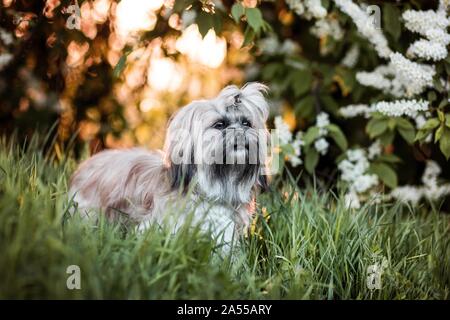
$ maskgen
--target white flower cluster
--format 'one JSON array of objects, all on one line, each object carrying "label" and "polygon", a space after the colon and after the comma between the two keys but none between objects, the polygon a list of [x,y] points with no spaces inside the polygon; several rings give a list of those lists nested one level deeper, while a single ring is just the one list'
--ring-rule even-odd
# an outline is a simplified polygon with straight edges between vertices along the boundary
[{"label": "white flower cluster", "polygon": [[356,104],[352,105],[349,105],[345,107],[339,109],[339,113],[345,118],[352,118],[360,115],[364,115],[365,118],[369,118],[369,117],[372,112],[372,110],[368,105],[364,104]]},{"label": "white flower cluster", "polygon": [[327,10],[323,7],[320,0],[286,0],[286,2],[290,8],[293,11],[300,16],[304,16],[307,19],[315,18],[320,19],[324,18],[327,14]]},{"label": "white flower cluster", "polygon": [[407,10],[402,15],[406,28],[423,36],[428,39],[422,39],[418,40],[411,45],[407,51],[407,55],[413,57],[419,57],[428,60],[438,61],[444,59],[448,55],[447,46],[450,42],[450,36],[447,31],[447,28],[450,24],[450,20],[447,14],[447,9],[448,5],[446,0],[441,0],[437,11],[429,10],[425,11]]},{"label": "white flower cluster", "polygon": [[358,30],[369,42],[371,42],[380,57],[387,58],[392,52],[388,45],[387,40],[383,34],[379,29],[375,28],[371,22],[370,24],[371,19],[366,11],[352,1],[350,0],[334,0],[335,3],[339,8],[342,11],[352,18],[353,22],[355,23]]},{"label": "white flower cluster", "polygon": [[399,99],[401,100],[389,101],[380,101],[370,105],[363,104],[349,105],[339,109],[339,113],[345,118],[351,118],[362,115],[368,119],[373,112],[379,112],[387,116],[395,117],[406,116],[413,118],[415,120],[418,130],[426,121],[426,116],[430,115],[427,113],[423,114],[424,111],[428,111],[429,107],[429,102],[424,100],[419,100],[411,99],[413,100]]},{"label": "white flower cluster", "polygon": [[433,78],[435,74],[435,70],[434,66],[426,65],[413,62],[409,60],[399,53],[392,53],[390,56],[391,64],[394,69],[396,73],[396,80],[400,81],[405,89],[406,96],[411,96],[415,95],[420,94],[428,87],[433,87]]},{"label": "white flower cluster", "polygon": [[292,139],[292,133],[289,128],[289,127],[283,120],[281,116],[276,116],[274,120],[275,129],[277,130],[279,142],[283,145],[285,145],[290,143]]},{"label": "white flower cluster", "polygon": [[393,95],[395,97],[401,97],[405,96],[410,97],[421,93],[427,88],[433,86],[433,78],[435,74],[435,70],[434,66],[420,64],[409,60],[399,53],[392,53],[389,57],[391,60],[389,64],[379,66],[371,72],[357,72],[356,77],[357,81],[363,85],[373,87],[383,91],[385,93]]},{"label": "white flower cluster", "polygon": [[329,144],[325,137],[328,133],[327,127],[330,123],[328,114],[324,112],[322,112],[316,116],[316,127],[319,128],[319,134],[318,139],[314,142],[314,146],[318,153],[322,155],[324,155],[328,152]]},{"label": "white flower cluster", "polygon": [[310,28],[310,32],[318,38],[324,38],[329,36],[336,40],[340,40],[344,37],[344,32],[339,23],[337,19],[331,17],[317,20],[314,25]]},{"label": "white flower cluster", "polygon": [[422,178],[423,186],[415,186],[407,185],[395,188],[391,191],[390,196],[395,199],[404,202],[410,203],[414,205],[418,203],[422,198],[424,198],[430,201],[435,201],[443,197],[450,195],[450,183],[447,183],[439,185],[438,181],[438,177],[441,173],[441,169],[438,164],[434,161],[428,159]]},{"label": "white flower cluster", "polygon": [[296,135],[295,139],[291,142],[291,144],[294,150],[294,154],[288,156],[288,161],[290,161],[291,165],[295,167],[303,163],[300,157],[301,155],[301,148],[304,144],[304,141],[302,140],[303,132],[299,131]]},{"label": "white flower cluster", "polygon": [[368,149],[368,159],[371,160],[372,160],[381,155],[382,151],[382,146],[380,141],[378,140],[376,140]]},{"label": "white flower cluster", "polygon": [[369,169],[370,164],[367,158],[366,153],[363,149],[355,149],[346,151],[347,158],[342,161],[338,164],[338,168],[341,173],[341,179],[349,184],[349,191],[345,198],[347,205],[353,208],[360,208],[360,203],[358,194],[364,193],[378,185],[379,181],[377,176],[374,174],[370,174],[366,171]]},{"label": "white flower cluster", "polygon": [[0,71],[7,65],[8,65],[13,58],[13,55],[9,53],[3,53],[5,54],[0,54]]},{"label": "white flower cluster", "polygon": [[355,45],[353,45],[347,52],[343,59],[342,58],[341,64],[349,68],[353,68],[357,63],[359,58],[360,52],[359,46]]},{"label": "white flower cluster", "polygon": [[429,102],[424,100],[407,100],[403,99],[399,100],[390,102],[384,101],[380,101],[372,105],[371,108],[375,111],[379,112],[385,115],[393,117],[399,117],[405,115],[414,118],[418,115],[418,112],[423,111],[427,111],[429,107]]},{"label": "white flower cluster", "polygon": [[293,55],[299,51],[299,45],[293,41],[289,39],[284,40],[281,44],[275,35],[271,35],[265,38],[264,38],[259,41],[259,47],[264,54],[271,55],[281,54],[286,55]]},{"label": "white flower cluster", "polygon": [[298,132],[294,140],[292,133],[289,129],[289,127],[283,120],[281,116],[277,116],[274,120],[275,130],[276,128],[279,140],[281,146],[286,145],[290,145],[294,148],[294,153],[286,155],[287,159],[291,164],[291,165],[295,167],[302,164],[301,155],[301,147],[304,143],[302,139],[302,132]]},{"label": "white flower cluster", "polygon": [[13,58],[13,55],[6,51],[2,53],[2,43],[4,46],[8,46],[12,44],[14,40],[12,34],[1,28],[0,29],[0,71],[10,63]]},{"label": "white flower cluster", "polygon": [[12,35],[12,34],[1,28],[0,29],[0,40],[2,41],[4,45],[8,46],[12,44],[14,39]]},{"label": "white flower cluster", "polygon": [[412,44],[410,46],[407,51],[407,56],[412,57],[418,57],[423,58],[427,60],[439,61],[440,60],[445,59],[448,53],[446,46],[438,42],[422,39],[416,41]]}]

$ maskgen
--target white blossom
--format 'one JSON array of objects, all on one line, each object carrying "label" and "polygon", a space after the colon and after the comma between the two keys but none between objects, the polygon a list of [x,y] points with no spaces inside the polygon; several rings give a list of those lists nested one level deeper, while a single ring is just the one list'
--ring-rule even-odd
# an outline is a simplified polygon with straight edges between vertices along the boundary
[{"label": "white blossom", "polygon": [[350,0],[334,0],[335,4],[339,7],[339,9],[351,17],[357,28],[360,33],[370,42],[371,42],[379,56],[383,58],[388,58],[392,52],[388,45],[387,40],[381,31],[381,30],[375,28],[373,24],[369,23],[370,19],[369,14],[359,6]]},{"label": "white blossom", "polygon": [[344,195],[344,202],[346,207],[354,209],[358,209],[362,206],[361,205],[358,195],[353,191],[351,191]]},{"label": "white blossom", "polygon": [[423,198],[424,198],[430,201],[434,201],[438,200],[443,197],[450,195],[450,183],[439,184],[438,177],[441,172],[441,168],[439,166],[436,162],[432,160],[428,160],[422,178],[423,185],[419,186],[415,186],[409,185],[401,186],[396,188],[391,191],[390,196],[393,198],[403,202],[407,202],[412,204],[416,204]]},{"label": "white blossom", "polygon": [[381,141],[377,140],[368,148],[368,159],[372,160],[378,156],[381,155],[382,151],[382,147],[380,142]]},{"label": "white blossom", "polygon": [[402,202],[408,202],[414,205],[418,203],[422,197],[423,195],[422,189],[414,186],[405,185],[407,186],[401,186],[397,187],[391,191],[390,196]]},{"label": "white blossom", "polygon": [[401,99],[403,100],[391,101],[393,102],[381,101],[376,103],[372,106],[373,110],[381,113],[388,116],[397,117],[405,115],[413,118],[416,117],[419,111],[424,111],[428,110],[429,106],[429,102],[424,100],[409,100]]},{"label": "white blossom", "polygon": [[283,120],[281,116],[277,116],[274,120],[275,129],[277,130],[278,137],[282,145],[291,143],[292,138],[292,133],[289,128],[289,127]]},{"label": "white blossom", "polygon": [[297,15],[302,16],[309,20],[313,17],[318,19],[322,19],[327,15],[327,11],[322,5],[320,0],[286,0],[286,2],[290,8],[290,9],[294,11]]},{"label": "white blossom", "polygon": [[314,144],[314,146],[318,153],[322,154],[320,155],[325,155],[327,152],[329,147],[329,143],[327,142],[325,138],[321,138],[317,140],[316,140]]},{"label": "white blossom", "polygon": [[322,6],[321,1],[322,0],[305,0],[305,4],[309,13],[315,18],[319,18],[317,19],[324,18],[327,14],[327,10]]},{"label": "white blossom", "polygon": [[349,68],[353,68],[357,63],[359,58],[360,52],[359,46],[355,45],[353,45],[347,52],[343,59],[341,63],[345,66]]},{"label": "white blossom", "polygon": [[375,174],[370,174],[366,171],[369,169],[369,162],[363,149],[353,149],[346,152],[347,159],[342,160],[338,165],[338,168],[341,173],[341,179],[349,184],[349,192],[363,193],[367,191],[377,185],[378,185],[378,178]]},{"label": "white blossom", "polygon": [[357,81],[363,85],[373,87],[380,90],[387,91],[391,88],[391,82],[388,78],[387,79],[383,73],[381,73],[379,69],[376,69],[372,72],[357,72],[356,77]]},{"label": "white blossom", "polygon": [[305,7],[301,0],[286,0],[286,2],[290,8],[292,10],[298,15],[300,16],[304,14],[305,12]]},{"label": "white blossom", "polygon": [[303,163],[300,157],[301,155],[301,148],[304,144],[303,137],[303,132],[299,131],[296,135],[295,139],[292,141],[291,146],[292,146],[294,150],[294,154],[293,155],[289,155],[287,156],[288,160],[291,164],[291,165],[295,167]]},{"label": "white blossom", "polygon": [[0,29],[0,38],[3,43],[7,46],[11,45],[12,44],[14,39],[12,35],[12,34],[1,28]]},{"label": "white blossom", "polygon": [[406,91],[406,95],[409,96],[420,94],[428,87],[433,87],[433,78],[435,74],[435,70],[434,66],[426,65],[413,62],[409,60],[399,53],[392,53],[390,56],[392,66],[395,70],[399,80],[401,81],[404,86]]},{"label": "white blossom", "polygon": [[423,11],[409,10],[403,11],[402,17],[405,22],[404,24],[406,28],[413,32],[426,36],[427,30],[435,29],[439,29],[444,30],[449,26],[450,22],[448,18],[446,17],[445,10],[441,10],[435,11],[431,10]]},{"label": "white blossom", "polygon": [[333,18],[325,18],[327,19],[323,19],[317,20],[310,30],[311,34],[312,34],[318,38],[324,38],[329,36],[336,40],[340,40],[343,38],[344,32],[339,24],[338,20]]},{"label": "white blossom", "polygon": [[259,41],[259,47],[264,54],[270,55],[274,55],[278,53],[280,48],[280,44],[277,38],[273,35],[264,38]]},{"label": "white blossom", "polygon": [[286,39],[281,46],[280,51],[282,54],[287,55],[292,55],[298,52],[299,50],[299,45],[293,41],[289,39]]},{"label": "white blossom", "polygon": [[5,54],[0,54],[0,70],[1,70],[8,64],[9,64],[12,59],[13,59],[13,55],[9,53],[3,53]]},{"label": "white blossom", "polygon": [[407,55],[410,57],[417,57],[422,58],[427,60],[438,61],[446,58],[448,54],[447,48],[444,44],[434,41],[422,39],[417,41],[410,45],[407,51]]},{"label": "white blossom", "polygon": [[349,105],[345,107],[343,107],[339,109],[339,113],[345,118],[352,118],[360,115],[364,115],[365,118],[368,118],[372,112],[372,110],[368,105],[364,104],[357,104],[353,105]]},{"label": "white blossom", "polygon": [[323,128],[329,125],[330,123],[329,119],[329,115],[327,113],[323,112],[321,112],[321,113],[317,115],[316,120],[316,126],[320,128]]}]

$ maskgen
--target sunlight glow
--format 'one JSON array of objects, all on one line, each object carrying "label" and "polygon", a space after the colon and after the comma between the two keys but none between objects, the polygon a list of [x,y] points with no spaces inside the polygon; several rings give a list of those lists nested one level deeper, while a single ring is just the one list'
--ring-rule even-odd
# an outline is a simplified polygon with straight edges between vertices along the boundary
[{"label": "sunlight glow", "polygon": [[119,34],[124,37],[131,35],[139,31],[148,30],[152,30],[155,26],[157,21],[157,17],[155,13],[156,10],[160,9],[164,2],[163,0],[140,1],[134,0],[121,0],[117,6],[116,15],[116,26]]},{"label": "sunlight glow", "polygon": [[166,91],[173,92],[177,90],[181,85],[183,81],[184,77],[184,72],[172,59],[168,58],[156,58],[151,61],[150,66],[148,70],[148,84],[154,89],[158,91]]},{"label": "sunlight glow", "polygon": [[184,30],[182,36],[176,41],[176,49],[180,52],[188,56],[190,60],[211,68],[216,68],[220,66],[224,60],[226,55],[226,43],[225,39],[216,36],[215,32],[211,28],[203,40],[196,24],[193,24]]}]

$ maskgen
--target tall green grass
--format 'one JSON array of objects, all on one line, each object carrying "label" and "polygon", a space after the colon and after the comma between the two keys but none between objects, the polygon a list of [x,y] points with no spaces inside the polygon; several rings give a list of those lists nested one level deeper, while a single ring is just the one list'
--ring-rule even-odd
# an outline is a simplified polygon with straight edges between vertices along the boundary
[{"label": "tall green grass", "polygon": [[[0,298],[49,298],[180,299],[248,299],[290,298],[295,299],[448,299],[450,286],[450,215],[422,208],[403,208],[398,205],[369,205],[359,210],[347,210],[340,196],[310,188],[301,190],[288,183],[275,183],[273,191],[258,198],[260,214],[251,233],[231,259],[212,254],[217,248],[207,234],[202,234],[198,228],[184,228],[175,235],[156,225],[142,235],[118,225],[101,220],[97,226],[68,215],[69,202],[66,195],[68,179],[76,164],[67,153],[57,158],[44,153],[36,138],[25,146],[17,146],[3,139],[0,144]],[[380,261],[384,257],[387,261],[380,290],[369,290],[366,283],[368,266]],[[66,268],[70,265],[79,265],[81,270],[81,290],[69,290],[66,286],[67,275]]]}]

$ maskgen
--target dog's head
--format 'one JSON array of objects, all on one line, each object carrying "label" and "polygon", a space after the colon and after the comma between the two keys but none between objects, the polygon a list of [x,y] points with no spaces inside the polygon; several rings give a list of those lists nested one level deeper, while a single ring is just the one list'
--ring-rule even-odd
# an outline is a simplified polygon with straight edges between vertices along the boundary
[{"label": "dog's head", "polygon": [[172,188],[187,188],[193,177],[197,176],[200,187],[204,193],[215,197],[224,192],[238,192],[239,188],[258,186],[263,189],[267,187],[267,181],[265,175],[269,137],[265,124],[269,111],[268,104],[264,96],[267,90],[267,86],[257,83],[249,83],[240,89],[235,86],[229,86],[223,89],[215,99],[195,101],[179,110],[170,121],[165,144],[166,163],[169,169]]}]

